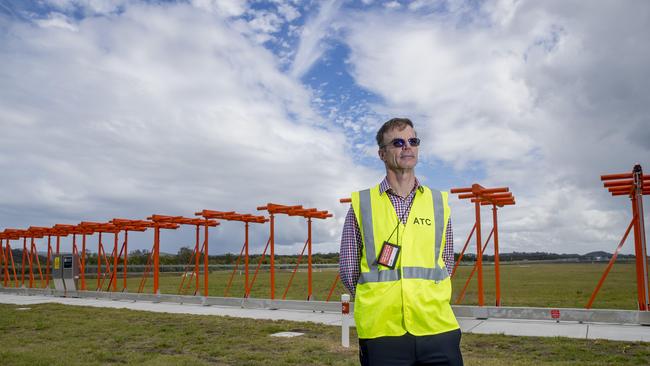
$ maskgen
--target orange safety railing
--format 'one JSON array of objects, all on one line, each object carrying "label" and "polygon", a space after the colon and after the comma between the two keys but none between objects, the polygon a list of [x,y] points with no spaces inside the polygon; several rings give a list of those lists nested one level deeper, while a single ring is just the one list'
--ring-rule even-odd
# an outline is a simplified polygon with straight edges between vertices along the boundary
[{"label": "orange safety railing", "polygon": [[[478,184],[474,184],[470,187],[458,188],[453,188],[449,191],[453,194],[459,194],[458,199],[469,199],[475,206],[475,225],[471,232],[476,234],[476,246],[477,250],[475,267],[467,281],[459,299],[459,302],[464,296],[464,292],[476,270],[477,275],[478,295],[478,306],[484,306],[484,296],[482,263],[483,251],[481,235],[481,228],[480,207],[486,205],[491,205],[493,209],[493,229],[485,245],[489,242],[490,236],[494,235],[495,284],[496,296],[495,305],[499,307],[501,303],[500,284],[499,257],[499,249],[497,215],[497,207],[502,207],[506,205],[515,205],[515,200],[508,187],[490,188],[486,188]],[[456,263],[455,268],[460,264],[461,255]]]},{"label": "orange safety railing", "polygon": [[631,230],[634,229],[633,233],[635,245],[636,276],[637,288],[637,300],[639,311],[650,311],[650,296],[649,292],[647,258],[646,242],[643,207],[643,195],[650,195],[650,175],[643,175],[641,164],[636,164],[633,168],[632,172],[628,173],[605,175],[601,176],[601,180],[605,182],[604,185],[613,196],[629,196],[632,206],[632,218],[623,236],[590,298],[586,306],[587,310],[591,308],[598,293],[611,269]]}]

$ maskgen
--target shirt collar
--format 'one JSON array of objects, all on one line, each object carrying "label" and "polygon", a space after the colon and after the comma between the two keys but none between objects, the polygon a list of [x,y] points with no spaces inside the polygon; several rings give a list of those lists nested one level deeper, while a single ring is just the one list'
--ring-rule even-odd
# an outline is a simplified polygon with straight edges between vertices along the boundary
[{"label": "shirt collar", "polygon": [[[392,194],[392,189],[390,186],[388,182],[387,177],[385,177],[381,182],[379,186],[379,191],[380,195],[390,190],[391,190],[390,194],[391,192]],[[416,176],[415,181],[414,188],[410,191],[412,192],[417,189],[418,190],[422,193],[424,189],[424,187],[420,185],[418,180]]]}]

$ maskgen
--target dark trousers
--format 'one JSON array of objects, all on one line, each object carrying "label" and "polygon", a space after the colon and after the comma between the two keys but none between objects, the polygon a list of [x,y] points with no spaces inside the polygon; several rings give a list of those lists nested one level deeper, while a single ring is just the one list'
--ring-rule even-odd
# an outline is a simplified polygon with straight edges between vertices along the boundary
[{"label": "dark trousers", "polygon": [[408,333],[402,336],[390,337],[382,337],[371,339],[359,339],[360,359],[362,366],[396,366],[435,365],[462,366],[463,362],[460,349],[461,331],[458,329],[453,331],[427,336],[415,336]]}]

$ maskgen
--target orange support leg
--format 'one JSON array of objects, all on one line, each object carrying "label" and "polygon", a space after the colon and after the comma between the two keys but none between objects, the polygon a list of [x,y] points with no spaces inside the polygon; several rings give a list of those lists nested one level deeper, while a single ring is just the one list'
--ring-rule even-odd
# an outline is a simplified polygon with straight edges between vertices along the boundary
[{"label": "orange support leg", "polygon": [[501,303],[500,282],[500,278],[499,255],[499,251],[497,215],[497,207],[493,203],[493,218],[494,252],[495,280],[495,306],[499,307]]},{"label": "orange support leg", "polygon": [[[309,241],[309,239],[307,239],[299,256],[298,256],[296,265],[291,275],[286,288],[283,295],[282,299],[285,300],[289,289],[292,283],[294,276],[298,269],[303,255],[305,250],[308,245]],[[308,296],[308,301],[309,299],[309,294]]]},{"label": "orange support leg", "polygon": [[623,246],[634,224],[636,217],[633,217],[623,237],[614,253],[607,266],[593,293],[592,294],[585,308],[590,309],[594,301],[596,296],[603,284],[614,263],[616,259],[618,254]]},{"label": "orange support leg", "polygon": [[475,202],[476,227],[477,251],[477,255],[476,266],[478,270],[477,276],[478,290],[478,305],[483,307],[484,303],[483,275],[482,266],[482,258],[483,252],[481,246],[481,229],[480,206],[480,202]]},{"label": "orange support leg", "polygon": [[248,291],[245,295],[246,298],[250,297],[250,293],[254,284],[259,270],[264,259],[271,240],[271,238],[269,237],[261,257],[259,261],[255,271],[249,287],[248,286]]},{"label": "orange support leg", "polygon": [[237,256],[236,264],[230,277],[227,285],[224,292],[224,297],[228,297],[229,290],[231,286],[232,282],[237,270],[243,254],[245,247],[245,242],[240,251],[240,253],[238,257]]},{"label": "orange support leg", "polygon": [[312,232],[311,228],[312,220],[310,216],[308,219],[308,295],[307,300],[311,302],[313,294],[312,291]]},{"label": "orange support leg", "polygon": [[249,280],[249,222],[245,222],[245,281],[244,294],[248,294]]},{"label": "orange support leg", "polygon": [[45,288],[49,287],[50,274],[51,270],[50,266],[51,266],[52,247],[51,246],[51,237],[52,236],[48,235],[48,246],[47,255],[46,266],[46,270],[45,281],[46,279]]},{"label": "orange support leg", "polygon": [[467,248],[470,241],[474,233],[476,228],[476,224],[475,223],[467,239],[459,256],[458,259],[455,264],[452,272],[451,277],[455,277],[454,276],[459,265]]},{"label": "orange support leg", "polygon": [[155,231],[153,258],[154,285],[153,292],[155,294],[160,294],[159,287],[159,246],[160,228],[156,224]]},{"label": "orange support leg", "polygon": [[117,289],[117,277],[118,255],[118,236],[119,232],[115,232],[114,235],[114,247],[113,266],[111,278],[112,286],[112,290],[114,293]]},{"label": "orange support leg", "polygon": [[[462,301],[465,295],[465,293],[473,276],[477,270],[478,266],[478,260],[474,265],[472,270],[461,292],[457,298],[456,303],[456,304],[460,304]],[[493,234],[494,230],[495,229],[493,229],[487,239],[482,249],[485,250]]]},{"label": "orange support leg", "polygon": [[208,218],[206,220],[204,231],[204,297],[208,297],[208,286],[209,266],[209,262],[208,247],[209,231]]},{"label": "orange support leg", "polygon": [[125,230],[125,237],[123,247],[124,245],[124,249],[123,270],[123,287],[122,292],[128,291],[127,290],[127,277],[128,269],[127,271],[128,259],[128,230]]},{"label": "orange support leg", "polygon": [[25,267],[27,263],[27,259],[28,255],[26,243],[26,237],[24,237],[23,240],[22,264],[21,267],[21,287],[24,287],[25,279]]},{"label": "orange support leg", "polygon": [[[79,256],[80,264],[80,274],[81,286],[81,290],[85,291],[86,289],[85,273],[86,255],[86,234],[82,234],[82,250]],[[76,239],[76,234],[73,234],[73,243]]]},{"label": "orange support leg", "polygon": [[274,216],[271,212],[270,217],[270,287],[271,285],[270,292],[270,296],[272,300],[274,299],[275,289],[275,282],[274,259]]},{"label": "orange support leg", "polygon": [[333,283],[331,287],[328,295],[326,301],[327,302],[329,301],[332,295],[338,281],[340,277],[340,275],[338,272],[337,275],[335,278]]}]

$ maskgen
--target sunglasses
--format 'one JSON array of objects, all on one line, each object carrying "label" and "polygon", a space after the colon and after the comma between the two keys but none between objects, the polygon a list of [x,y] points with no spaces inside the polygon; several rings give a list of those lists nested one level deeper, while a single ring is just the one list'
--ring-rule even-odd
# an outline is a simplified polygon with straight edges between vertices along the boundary
[{"label": "sunglasses", "polygon": [[412,147],[416,147],[420,145],[420,139],[416,137],[412,138],[410,138],[407,140],[400,138],[396,138],[387,144],[381,145],[380,147],[382,148],[388,146],[389,144],[396,148],[401,148],[405,146],[408,140],[408,144]]}]

